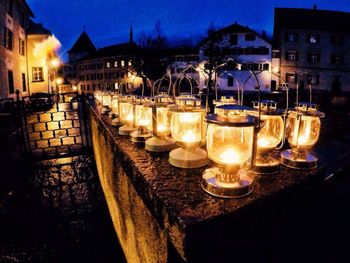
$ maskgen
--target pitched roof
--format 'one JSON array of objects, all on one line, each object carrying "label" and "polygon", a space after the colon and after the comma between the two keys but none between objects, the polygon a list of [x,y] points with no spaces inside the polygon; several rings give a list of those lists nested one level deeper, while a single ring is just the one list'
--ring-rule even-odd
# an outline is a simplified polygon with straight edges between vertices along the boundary
[{"label": "pitched roof", "polygon": [[95,57],[100,57],[98,58],[115,56],[121,55],[124,55],[132,53],[135,50],[136,46],[134,43],[126,42],[128,43],[124,43],[113,45],[108,46],[98,49],[96,55],[95,53]]},{"label": "pitched roof", "polygon": [[313,9],[291,8],[275,8],[275,12],[274,31],[278,32],[282,29],[299,29],[321,31],[326,31],[333,32],[331,31],[342,32],[350,32],[350,13],[335,11]]},{"label": "pitched roof", "polygon": [[258,33],[254,30],[250,28],[247,26],[243,26],[235,22],[235,23],[220,29],[214,31],[210,37],[207,37],[202,40],[199,45],[201,45],[206,42],[206,41],[212,37],[214,38],[218,36],[219,35],[231,33],[253,33],[260,37],[266,41],[270,43],[271,41],[268,39],[267,39],[266,35],[262,35]]},{"label": "pitched roof", "polygon": [[96,51],[96,48],[89,37],[85,31],[79,36],[79,38],[78,39],[73,46],[68,52],[69,53],[87,52],[92,53]]},{"label": "pitched roof", "polygon": [[27,32],[30,35],[51,35],[51,31],[43,27],[42,23],[36,23],[30,19],[29,22],[29,26]]},{"label": "pitched roof", "polygon": [[30,17],[34,18],[34,14],[29,6],[26,1],[27,0],[20,0],[20,2],[27,13]]}]

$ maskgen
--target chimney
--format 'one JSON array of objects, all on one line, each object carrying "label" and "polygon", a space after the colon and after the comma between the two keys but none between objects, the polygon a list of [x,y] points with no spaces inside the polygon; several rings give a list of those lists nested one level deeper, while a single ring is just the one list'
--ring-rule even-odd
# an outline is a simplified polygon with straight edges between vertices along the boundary
[{"label": "chimney", "polygon": [[313,10],[317,10],[317,5],[315,3],[313,6]]}]

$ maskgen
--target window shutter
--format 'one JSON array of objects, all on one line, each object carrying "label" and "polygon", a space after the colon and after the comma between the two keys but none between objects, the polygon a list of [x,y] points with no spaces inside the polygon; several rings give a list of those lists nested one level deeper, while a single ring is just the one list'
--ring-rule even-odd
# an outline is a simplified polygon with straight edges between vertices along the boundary
[{"label": "window shutter", "polygon": [[294,75],[294,79],[295,81],[293,82],[298,83],[298,74],[296,72]]},{"label": "window shutter", "polygon": [[299,59],[299,52],[295,52],[295,60],[298,61]]}]

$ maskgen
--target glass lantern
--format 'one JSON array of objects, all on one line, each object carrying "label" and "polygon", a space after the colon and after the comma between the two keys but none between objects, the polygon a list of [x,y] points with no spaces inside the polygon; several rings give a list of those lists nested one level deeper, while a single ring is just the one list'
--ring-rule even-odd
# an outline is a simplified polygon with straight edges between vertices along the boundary
[{"label": "glass lantern", "polygon": [[102,106],[107,107],[109,107],[110,109],[111,105],[111,93],[109,92],[104,92],[102,95]]},{"label": "glass lantern", "polygon": [[151,116],[151,121],[148,127],[153,133],[153,137],[147,140],[145,145],[145,149],[152,152],[165,152],[173,150],[175,146],[175,142],[170,136],[170,110],[169,106],[172,105],[173,101],[171,97],[167,95],[163,94],[155,97],[153,102],[146,104],[145,107],[149,107]]},{"label": "glass lantern", "polygon": [[219,100],[215,100],[213,101],[214,107],[214,113],[216,113],[216,108],[217,106],[226,105],[236,105],[237,103],[237,102],[233,96],[221,96]]},{"label": "glass lantern", "polygon": [[135,97],[133,96],[122,96],[119,105],[119,109],[120,121],[124,124],[123,126],[119,128],[119,134],[122,135],[129,136],[131,132],[135,131],[134,122],[134,105]]},{"label": "glass lantern", "polygon": [[175,105],[171,107],[171,133],[173,138],[180,147],[170,152],[169,157],[169,163],[176,167],[185,168],[194,168],[201,167],[207,164],[208,162],[206,151],[199,147],[205,139],[205,126],[204,124],[205,108],[201,106],[201,100],[190,96],[180,97],[175,98]]},{"label": "glass lantern", "polygon": [[252,108],[242,106],[232,105],[223,105],[217,107],[217,113],[209,115],[205,118],[208,124],[207,137],[207,144],[208,158],[213,162],[215,166],[206,170],[203,175],[202,186],[205,191],[210,194],[219,197],[232,198],[244,196],[250,193],[253,188],[253,178],[249,171],[252,166],[254,159],[254,141],[256,129],[256,118],[246,112]]},{"label": "glass lantern", "polygon": [[269,100],[259,102],[253,102],[254,112],[249,112],[258,118],[258,114],[259,106],[260,105],[261,114],[260,115],[260,126],[258,131],[257,140],[257,154],[254,166],[253,171],[260,174],[271,174],[279,172],[279,167],[280,161],[273,156],[273,151],[281,144],[284,134],[284,130],[283,111],[277,109],[277,102]]},{"label": "glass lantern", "polygon": [[318,140],[320,134],[321,120],[325,115],[323,112],[318,111],[318,105],[311,103],[300,103],[291,111],[290,111],[287,119],[286,130],[286,135],[288,142],[292,149],[286,150],[281,153],[281,162],[286,166],[291,168],[307,170],[308,169],[313,169],[317,167],[318,158],[309,152],[310,150]]},{"label": "glass lantern", "polygon": [[100,91],[95,91],[94,94],[95,99],[97,103],[97,104],[101,104],[102,98],[102,92]]},{"label": "glass lantern", "polygon": [[131,141],[138,143],[143,143],[153,135],[149,129],[149,126],[151,122],[152,113],[150,108],[144,106],[145,103],[149,103],[149,100],[144,98],[140,98],[136,100],[134,107],[134,126],[137,130],[134,131],[130,133],[131,139]]},{"label": "glass lantern", "polygon": [[111,103],[111,111],[112,125],[115,126],[119,126],[123,125],[120,119],[119,114],[119,103],[121,95],[116,94],[112,96]]}]

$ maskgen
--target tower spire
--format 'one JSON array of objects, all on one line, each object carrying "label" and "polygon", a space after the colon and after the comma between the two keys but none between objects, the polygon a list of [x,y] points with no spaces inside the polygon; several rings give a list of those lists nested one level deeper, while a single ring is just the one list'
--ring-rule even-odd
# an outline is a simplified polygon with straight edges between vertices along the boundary
[{"label": "tower spire", "polygon": [[130,24],[130,31],[129,40],[130,44],[133,44],[134,42],[133,36],[133,32],[132,21]]}]

